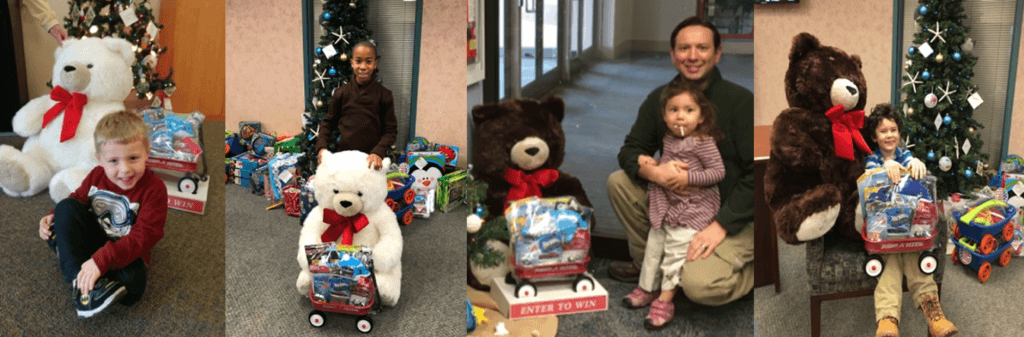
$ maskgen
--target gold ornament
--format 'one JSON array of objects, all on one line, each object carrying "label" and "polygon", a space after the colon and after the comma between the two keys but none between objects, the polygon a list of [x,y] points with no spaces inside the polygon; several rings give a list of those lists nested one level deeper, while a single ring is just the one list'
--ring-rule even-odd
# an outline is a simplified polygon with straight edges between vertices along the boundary
[{"label": "gold ornament", "polygon": [[315,103],[316,107],[322,107],[323,104],[322,101],[318,100]]},{"label": "gold ornament", "polygon": [[943,63],[944,59],[944,58],[943,54],[940,53],[935,56],[936,63]]},{"label": "gold ornament", "polygon": [[969,131],[971,134],[975,133],[975,129],[973,127],[969,127]]},{"label": "gold ornament", "polygon": [[352,8],[356,8],[357,6],[355,2],[354,1],[350,3],[350,7]]},{"label": "gold ornament", "polygon": [[912,107],[908,107],[907,110],[907,115],[913,115],[914,113],[914,108]]},{"label": "gold ornament", "polygon": [[342,53],[339,57],[340,60],[343,61],[347,61],[348,59],[348,57],[346,53]]}]

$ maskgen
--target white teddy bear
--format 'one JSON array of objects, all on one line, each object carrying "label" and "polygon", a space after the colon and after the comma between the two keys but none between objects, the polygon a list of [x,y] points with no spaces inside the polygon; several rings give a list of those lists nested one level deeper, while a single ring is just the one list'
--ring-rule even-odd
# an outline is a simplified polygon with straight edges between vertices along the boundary
[{"label": "white teddy bear", "polygon": [[[313,181],[315,198],[318,203],[309,213],[301,229],[297,259],[302,269],[296,283],[298,291],[303,295],[308,295],[311,279],[304,247],[305,245],[322,243],[321,236],[331,226],[323,221],[325,211],[332,211],[343,217],[357,217],[362,213],[368,220],[369,224],[354,234],[352,244],[371,247],[374,271],[380,296],[384,305],[394,306],[400,297],[401,271],[401,260],[403,244],[402,235],[395,215],[385,201],[388,192],[385,171],[367,168],[367,154],[357,151],[344,151],[333,154],[324,154]],[[382,168],[390,167],[390,159],[384,159]],[[340,236],[335,242],[341,242]]]},{"label": "white teddy bear", "polygon": [[93,135],[98,121],[107,114],[125,109],[123,102],[133,87],[131,67],[135,60],[131,44],[124,39],[108,38],[65,39],[62,47],[56,48],[52,77],[54,88],[50,94],[31,100],[15,114],[12,121],[14,133],[27,138],[21,151],[7,145],[0,145],[0,189],[9,196],[22,197],[33,196],[48,187],[51,198],[57,202],[69,196],[97,164]]}]

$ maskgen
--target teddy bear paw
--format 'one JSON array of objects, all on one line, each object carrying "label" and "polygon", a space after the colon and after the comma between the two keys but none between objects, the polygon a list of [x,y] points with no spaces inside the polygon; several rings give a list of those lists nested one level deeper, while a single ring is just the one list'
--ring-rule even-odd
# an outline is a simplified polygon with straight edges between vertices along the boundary
[{"label": "teddy bear paw", "polygon": [[18,162],[6,159],[0,159],[0,186],[2,186],[9,191],[16,193],[20,193],[29,189],[29,175],[23,166]]},{"label": "teddy bear paw", "polygon": [[841,204],[837,204],[820,212],[808,216],[800,225],[799,229],[795,234],[797,239],[801,241],[808,241],[816,239],[822,236],[834,226],[839,213]]}]

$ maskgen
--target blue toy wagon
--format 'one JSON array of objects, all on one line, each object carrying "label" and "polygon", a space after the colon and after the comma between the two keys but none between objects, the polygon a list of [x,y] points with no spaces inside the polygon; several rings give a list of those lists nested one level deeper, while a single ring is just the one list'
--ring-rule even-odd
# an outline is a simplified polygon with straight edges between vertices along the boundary
[{"label": "blue toy wagon", "polygon": [[986,282],[990,275],[992,262],[998,261],[999,265],[1004,267],[1008,265],[1012,256],[1011,244],[1014,236],[1014,226],[1011,220],[1017,212],[1015,207],[994,199],[983,199],[964,209],[952,211],[953,217],[957,219],[957,223],[954,228],[952,240],[956,247],[952,255],[953,264],[963,264],[970,267],[978,272],[978,279],[982,282]]}]

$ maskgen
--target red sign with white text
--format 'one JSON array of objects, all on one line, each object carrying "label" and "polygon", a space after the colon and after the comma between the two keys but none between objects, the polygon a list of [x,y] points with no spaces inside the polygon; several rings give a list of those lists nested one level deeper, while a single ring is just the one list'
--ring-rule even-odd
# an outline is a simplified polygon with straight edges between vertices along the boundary
[{"label": "red sign with white text", "polygon": [[517,304],[513,304],[509,309],[509,319],[515,319],[551,315],[557,315],[577,313],[607,310],[607,296],[592,296],[581,298]]}]

